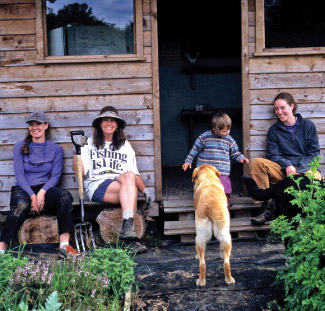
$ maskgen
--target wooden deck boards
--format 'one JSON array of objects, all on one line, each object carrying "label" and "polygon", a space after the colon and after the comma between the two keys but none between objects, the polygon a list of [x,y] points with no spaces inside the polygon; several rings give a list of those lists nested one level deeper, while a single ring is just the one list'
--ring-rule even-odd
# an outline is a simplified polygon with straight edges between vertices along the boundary
[{"label": "wooden deck boards", "polygon": [[[178,214],[178,220],[169,220],[164,222],[164,235],[181,235],[181,240],[184,240],[185,236],[191,235],[195,235],[195,226],[194,213],[193,200],[166,200],[162,202],[164,214]],[[250,232],[252,233],[260,231],[267,231],[270,229],[269,222],[260,226],[255,226],[251,224],[251,219],[259,205],[255,204],[250,197],[232,197],[230,201],[231,207],[230,205],[229,211],[231,216],[230,225],[230,231],[239,233],[244,232]]]}]

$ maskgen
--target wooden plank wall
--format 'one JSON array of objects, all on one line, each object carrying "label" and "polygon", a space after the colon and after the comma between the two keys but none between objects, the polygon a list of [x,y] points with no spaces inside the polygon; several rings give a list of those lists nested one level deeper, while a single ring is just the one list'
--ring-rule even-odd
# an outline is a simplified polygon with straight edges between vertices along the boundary
[{"label": "wooden plank wall", "polygon": [[[249,139],[250,158],[265,156],[266,144],[266,135],[269,128],[276,120],[274,115],[272,102],[275,96],[281,92],[288,92],[293,95],[298,104],[298,111],[304,117],[313,121],[317,127],[320,143],[323,166],[325,162],[325,70],[325,61],[323,55],[292,55],[270,56],[254,56],[256,41],[256,23],[255,0],[248,0],[248,40],[249,62],[248,66],[249,76],[249,106],[243,109],[249,109],[250,118]],[[325,174],[325,168],[322,166],[322,173]]]},{"label": "wooden plank wall", "polygon": [[69,131],[83,129],[87,135],[91,136],[91,123],[101,108],[107,105],[114,105],[126,120],[128,125],[125,130],[126,135],[136,152],[138,167],[145,183],[155,198],[155,178],[159,181],[162,177],[155,174],[155,160],[159,165],[160,155],[155,156],[154,132],[160,132],[154,126],[152,59],[152,44],[151,25],[153,18],[151,14],[151,0],[143,0],[143,44],[145,61],[86,63],[44,64],[36,64],[36,54],[35,5],[34,0],[0,0],[0,183],[0,206],[8,205],[10,189],[15,181],[12,157],[13,145],[24,138],[27,133],[25,119],[30,112],[37,110],[44,110],[49,117],[51,126],[52,140],[62,146],[64,151],[64,166],[61,184],[72,193],[78,201],[77,182],[72,170],[72,146]]}]

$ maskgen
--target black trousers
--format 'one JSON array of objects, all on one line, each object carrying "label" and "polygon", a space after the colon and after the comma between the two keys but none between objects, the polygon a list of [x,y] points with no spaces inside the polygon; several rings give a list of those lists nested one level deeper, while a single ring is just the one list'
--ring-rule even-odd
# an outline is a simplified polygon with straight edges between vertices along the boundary
[{"label": "black trousers", "polygon": [[[70,193],[62,188],[52,187],[45,192],[45,203],[44,208],[39,215],[49,214],[53,214],[57,216],[59,231],[59,235],[68,232],[72,232],[74,229],[72,211],[72,203],[73,199]],[[9,243],[16,234],[23,223],[27,218],[34,217],[30,212],[31,200],[29,195],[19,186],[13,186],[11,190],[10,207],[10,212],[7,216],[0,239],[1,242]],[[36,195],[43,185],[40,185],[31,187]]]}]

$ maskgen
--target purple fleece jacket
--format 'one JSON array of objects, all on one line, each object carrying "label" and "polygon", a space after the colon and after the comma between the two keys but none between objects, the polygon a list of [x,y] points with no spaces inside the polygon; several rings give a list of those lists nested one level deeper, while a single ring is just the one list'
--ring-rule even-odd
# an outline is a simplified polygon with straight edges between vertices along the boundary
[{"label": "purple fleece jacket", "polygon": [[46,139],[45,143],[30,143],[30,154],[24,156],[21,152],[21,148],[24,144],[24,140],[14,145],[13,155],[14,163],[14,171],[16,179],[16,185],[20,186],[24,190],[31,196],[34,193],[30,186],[45,184],[42,188],[46,191],[51,188],[57,185],[61,176],[63,159],[63,152],[61,146],[58,145]]}]

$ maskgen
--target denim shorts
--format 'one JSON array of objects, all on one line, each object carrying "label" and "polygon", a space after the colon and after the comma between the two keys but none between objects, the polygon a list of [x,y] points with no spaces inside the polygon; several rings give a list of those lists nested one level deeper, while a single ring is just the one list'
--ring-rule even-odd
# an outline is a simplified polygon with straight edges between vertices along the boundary
[{"label": "denim shorts", "polygon": [[91,201],[96,202],[103,203],[104,196],[107,189],[110,184],[116,180],[114,179],[107,179],[101,183],[95,191],[92,197]]}]

